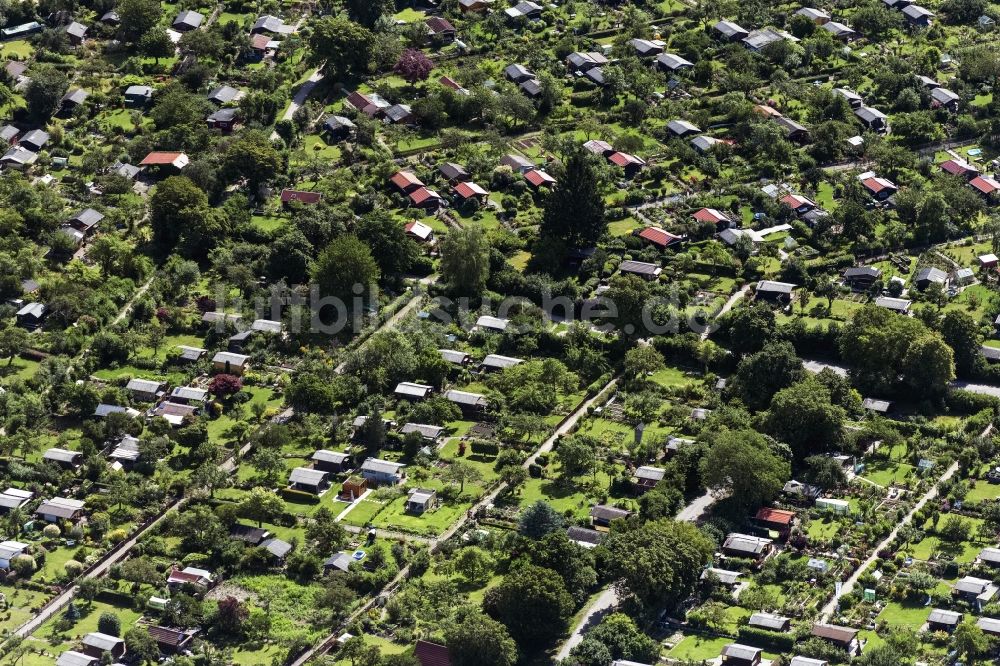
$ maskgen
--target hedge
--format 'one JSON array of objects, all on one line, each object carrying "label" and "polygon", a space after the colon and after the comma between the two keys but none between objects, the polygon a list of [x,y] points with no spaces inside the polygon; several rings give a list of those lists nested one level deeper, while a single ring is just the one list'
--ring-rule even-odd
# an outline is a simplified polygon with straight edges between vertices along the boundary
[{"label": "hedge", "polygon": [[317,504],[320,502],[320,498],[316,495],[310,493],[289,488],[284,488],[281,492],[284,498],[289,501],[300,503]]},{"label": "hedge", "polygon": [[495,456],[499,454],[500,447],[498,443],[485,440],[474,439],[470,443],[470,448],[473,453],[488,456]]},{"label": "hedge", "polygon": [[757,646],[763,646],[771,648],[775,651],[783,652],[787,652],[793,649],[795,642],[795,638],[793,634],[789,633],[780,633],[755,627],[743,626],[738,629],[738,638],[740,643]]}]

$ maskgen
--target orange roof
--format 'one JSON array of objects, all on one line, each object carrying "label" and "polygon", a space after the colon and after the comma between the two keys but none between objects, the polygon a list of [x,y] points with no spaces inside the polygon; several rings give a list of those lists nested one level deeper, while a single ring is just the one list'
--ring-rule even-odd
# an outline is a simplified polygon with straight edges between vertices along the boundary
[{"label": "orange roof", "polygon": [[440,196],[435,192],[425,187],[422,186],[409,194],[409,198],[416,204],[420,204],[430,199],[440,199]]},{"label": "orange roof", "polygon": [[536,187],[548,186],[556,183],[556,179],[550,175],[537,169],[531,169],[524,174],[524,178],[531,184]]},{"label": "orange roof", "polygon": [[611,155],[608,158],[611,162],[619,166],[624,167],[632,164],[641,166],[645,164],[645,162],[639,158],[630,154],[620,152],[616,152]]},{"label": "orange roof", "polygon": [[141,166],[160,165],[167,165],[172,164],[179,158],[184,156],[184,152],[173,152],[155,151],[148,154],[140,163]]},{"label": "orange roof", "polygon": [[764,116],[771,117],[782,117],[782,114],[777,110],[772,107],[765,105],[756,105],[755,110],[760,114]]},{"label": "orange roof", "polygon": [[639,237],[663,248],[680,241],[681,237],[677,236],[657,227],[647,227],[637,233]]},{"label": "orange roof", "polygon": [[756,513],[756,520],[776,524],[789,526],[796,516],[795,512],[767,507],[763,507]]},{"label": "orange roof", "polygon": [[694,213],[693,218],[699,221],[716,223],[724,221],[729,223],[729,218],[724,213],[712,208],[703,208]]},{"label": "orange roof", "polygon": [[991,177],[978,176],[970,181],[970,185],[984,194],[991,194],[999,189],[1000,189],[1000,183]]},{"label": "orange roof", "polygon": [[423,182],[410,171],[399,171],[390,178],[392,183],[402,190],[405,190],[410,187],[415,186],[424,186]]},{"label": "orange roof", "polygon": [[485,196],[489,193],[475,183],[470,181],[471,182],[462,182],[455,186],[454,190],[458,195],[464,199],[479,196]]}]

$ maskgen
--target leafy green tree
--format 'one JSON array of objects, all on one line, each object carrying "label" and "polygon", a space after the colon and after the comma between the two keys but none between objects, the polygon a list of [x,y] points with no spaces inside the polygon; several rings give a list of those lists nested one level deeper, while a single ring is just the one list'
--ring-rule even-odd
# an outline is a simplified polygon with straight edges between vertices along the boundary
[{"label": "leafy green tree", "polygon": [[[309,50],[314,63],[322,65],[325,73],[336,78],[346,78],[367,72],[374,57],[373,49],[376,39],[370,30],[341,16],[328,16],[314,22],[309,40]],[[367,0],[357,0],[363,3]]]},{"label": "leafy green tree", "polygon": [[238,505],[238,511],[241,516],[257,523],[258,528],[264,522],[272,522],[279,517],[284,510],[284,503],[273,491],[263,487],[255,487],[250,492]]},{"label": "leafy green tree", "polygon": [[378,210],[361,218],[354,230],[359,239],[368,245],[378,264],[382,277],[397,279],[412,269],[420,257],[420,248],[405,232],[405,228],[388,211]]},{"label": "leafy green tree", "polygon": [[559,444],[555,451],[557,459],[560,465],[560,473],[563,480],[567,482],[578,476],[591,473],[596,473],[597,458],[596,454],[599,443],[595,438],[585,435],[576,434],[564,439]]},{"label": "leafy green tree", "polygon": [[260,130],[246,130],[237,139],[228,144],[222,156],[222,170],[230,182],[245,179],[252,193],[256,193],[260,187],[274,179],[284,166],[282,157],[266,133]]},{"label": "leafy green tree", "polygon": [[367,28],[373,28],[383,17],[391,17],[395,12],[395,5],[393,0],[346,0],[346,7],[351,20]]},{"label": "leafy green tree", "polygon": [[666,367],[663,355],[650,345],[644,344],[638,344],[626,353],[624,363],[624,372],[627,377],[634,379],[654,373]]},{"label": "leafy green tree", "polygon": [[805,469],[803,477],[807,483],[813,484],[825,489],[834,489],[846,483],[847,479],[843,467],[838,461],[827,455],[813,455],[805,459]]},{"label": "leafy green tree", "polygon": [[523,646],[534,648],[561,634],[566,628],[574,608],[573,598],[566,589],[563,580],[551,570],[531,565],[524,565],[508,573],[500,584],[488,591],[483,602],[484,610],[507,627],[513,637]]},{"label": "leafy green tree", "polygon": [[162,5],[154,0],[122,0],[116,4],[115,8],[120,18],[120,33],[124,41],[131,43],[138,41],[146,34],[153,30],[160,21],[163,13]]},{"label": "leafy green tree", "polygon": [[604,618],[599,625],[585,635],[587,639],[598,641],[609,648],[612,659],[619,659],[644,663],[655,663],[658,659],[660,648],[658,642],[645,634],[639,627],[633,619],[623,613],[612,613]]},{"label": "leafy green tree", "polygon": [[441,260],[439,269],[443,280],[452,290],[464,294],[481,294],[489,277],[489,245],[486,237],[479,225],[472,225],[462,229],[450,231],[440,244]]},{"label": "leafy green tree", "polygon": [[273,486],[279,478],[286,470],[284,459],[279,451],[265,449],[261,449],[256,452],[250,461],[251,466],[261,474],[263,483],[269,486]]},{"label": "leafy green tree", "polygon": [[941,334],[945,342],[953,351],[956,374],[963,377],[973,376],[983,363],[983,359],[981,351],[982,336],[975,320],[969,314],[956,310],[951,310],[945,313],[941,325]]},{"label": "leafy green tree", "polygon": [[449,650],[453,666],[482,666],[486,664],[493,666],[513,666],[517,662],[518,654],[517,646],[504,625],[475,610],[461,609],[454,620],[445,624],[444,630],[445,642]]},{"label": "leafy green tree", "polygon": [[32,68],[30,80],[25,89],[24,96],[29,113],[34,117],[43,120],[48,119],[57,109],[69,86],[69,80],[63,73],[49,65],[37,65]]},{"label": "leafy green tree", "polygon": [[28,340],[28,334],[26,330],[18,327],[9,327],[0,331],[0,358],[4,357],[8,359],[8,368],[13,362],[14,358],[27,348]]},{"label": "leafy green tree", "polygon": [[738,397],[751,409],[759,410],[767,407],[776,393],[790,386],[805,376],[801,359],[796,355],[794,347],[788,342],[771,342],[759,351],[744,358],[739,364],[731,383],[731,389],[734,395]]},{"label": "leafy green tree", "polygon": [[730,313],[727,319],[727,323],[731,345],[733,352],[740,355],[750,354],[761,350],[769,341],[773,340],[776,327],[775,315],[772,309],[763,304],[756,304],[738,308]]},{"label": "leafy green tree", "polygon": [[343,546],[347,541],[348,534],[344,528],[336,521],[336,517],[329,508],[322,506],[314,514],[311,521],[307,524],[305,534],[306,540],[314,545],[315,549],[321,552],[331,552]]},{"label": "leafy green tree", "polygon": [[669,519],[649,522],[636,529],[611,533],[601,545],[608,551],[609,575],[618,582],[621,591],[631,595],[647,608],[670,607],[689,596],[694,590],[703,567],[710,560],[715,546],[699,529],[687,523],[679,523]]},{"label": "leafy green tree", "polygon": [[105,611],[101,614],[98,620],[97,630],[102,633],[113,636],[121,636],[121,621],[117,614]]},{"label": "leafy green tree", "polygon": [[595,162],[581,149],[569,156],[565,164],[565,172],[546,199],[544,212],[540,231],[542,236],[559,241],[569,248],[590,247],[603,235],[607,228],[601,184]]},{"label": "leafy green tree", "polygon": [[851,376],[863,391],[874,393],[887,393],[896,388],[904,363],[904,358],[911,342],[924,334],[925,328],[917,319],[906,317],[898,317],[895,313],[872,305],[859,309],[843,329],[839,338],[839,346],[842,358],[850,367]]},{"label": "leafy green tree", "polygon": [[153,242],[164,255],[172,251],[179,241],[186,228],[199,226],[205,216],[209,214],[208,198],[204,191],[197,187],[194,182],[184,176],[171,176],[158,184],[150,200],[150,220],[153,233]]},{"label": "leafy green tree", "polygon": [[740,507],[748,510],[758,507],[773,498],[790,478],[790,464],[772,453],[765,437],[753,431],[741,431],[725,431],[718,435],[702,461],[702,477],[706,485],[716,491],[728,493],[731,499]]},{"label": "leafy green tree", "polygon": [[470,585],[479,586],[483,585],[488,579],[495,563],[494,559],[488,552],[477,546],[468,546],[460,550],[454,559],[455,569]]},{"label": "leafy green tree", "polygon": [[154,62],[158,64],[160,58],[165,58],[174,55],[176,47],[171,40],[168,34],[164,28],[155,28],[142,35],[137,46],[140,53],[148,57],[154,58]]},{"label": "leafy green tree", "polygon": [[312,269],[312,279],[318,284],[320,292],[325,296],[333,296],[341,299],[348,306],[356,294],[352,289],[355,284],[367,288],[378,282],[381,274],[370,248],[355,235],[344,235],[335,239],[321,252]]},{"label": "leafy green tree", "polygon": [[952,636],[952,644],[957,656],[965,663],[974,664],[981,657],[985,656],[991,648],[991,639],[972,620],[966,620],[956,628]]},{"label": "leafy green tree", "polygon": [[822,453],[830,449],[841,440],[843,423],[846,418],[844,409],[832,403],[829,390],[817,380],[810,377],[776,393],[765,419],[765,429],[778,439],[788,444],[797,458],[801,459],[814,453]]},{"label": "leafy green tree", "polygon": [[929,396],[939,396],[945,393],[949,384],[955,377],[954,352],[937,334],[929,333],[911,342],[903,361],[904,378],[909,387],[919,395]]},{"label": "leafy green tree", "polygon": [[478,469],[466,462],[457,459],[451,461],[442,476],[447,482],[460,484],[459,493],[464,492],[464,487],[467,482],[475,483],[482,480],[482,476]]}]

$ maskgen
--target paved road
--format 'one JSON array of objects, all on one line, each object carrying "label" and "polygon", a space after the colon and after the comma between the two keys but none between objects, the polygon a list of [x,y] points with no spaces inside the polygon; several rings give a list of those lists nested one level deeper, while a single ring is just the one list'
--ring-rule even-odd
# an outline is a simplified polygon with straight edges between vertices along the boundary
[{"label": "paved road", "polygon": [[[294,114],[306,101],[316,86],[324,77],[317,66],[310,75],[308,79],[300,86],[293,96],[288,106],[282,115],[280,120],[291,120]],[[276,132],[272,132],[271,138],[272,140],[280,138]]]},{"label": "paved road", "polygon": [[[610,585],[601,592],[592,602],[570,635],[560,648],[556,658],[560,660],[567,658],[571,650],[581,642],[588,631],[600,624],[604,617],[612,612],[618,603],[618,597],[614,585]],[[681,522],[697,522],[715,501],[715,498],[707,492],[686,506],[679,512],[675,519]]]},{"label": "paved road", "polygon": [[[925,493],[912,509],[884,540],[873,549],[871,556],[860,565],[853,574],[841,587],[839,592],[835,593],[828,603],[822,608],[820,616],[822,622],[827,622],[836,611],[840,597],[849,594],[865,571],[879,558],[879,552],[891,545],[897,536],[901,528],[911,522],[914,516],[924,505],[938,495],[938,484],[947,480],[958,470],[958,462],[952,464],[946,472],[939,478],[938,482]],[[992,426],[986,430],[987,434]]]},{"label": "paved road", "polygon": [[[746,285],[740,290],[731,295],[723,305],[713,317],[716,320],[724,315],[735,306],[737,302],[746,296],[750,289],[750,285]],[[716,329],[715,325],[709,324],[701,334],[701,339],[705,341]]]}]

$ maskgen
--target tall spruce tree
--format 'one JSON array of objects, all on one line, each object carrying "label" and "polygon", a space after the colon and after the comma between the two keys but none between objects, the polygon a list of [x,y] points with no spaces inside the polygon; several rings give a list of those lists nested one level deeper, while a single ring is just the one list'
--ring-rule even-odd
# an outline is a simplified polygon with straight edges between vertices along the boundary
[{"label": "tall spruce tree", "polygon": [[562,242],[572,248],[588,247],[594,244],[606,230],[605,212],[596,165],[590,156],[579,149],[569,157],[565,164],[565,173],[546,200],[541,232],[544,237]]}]

